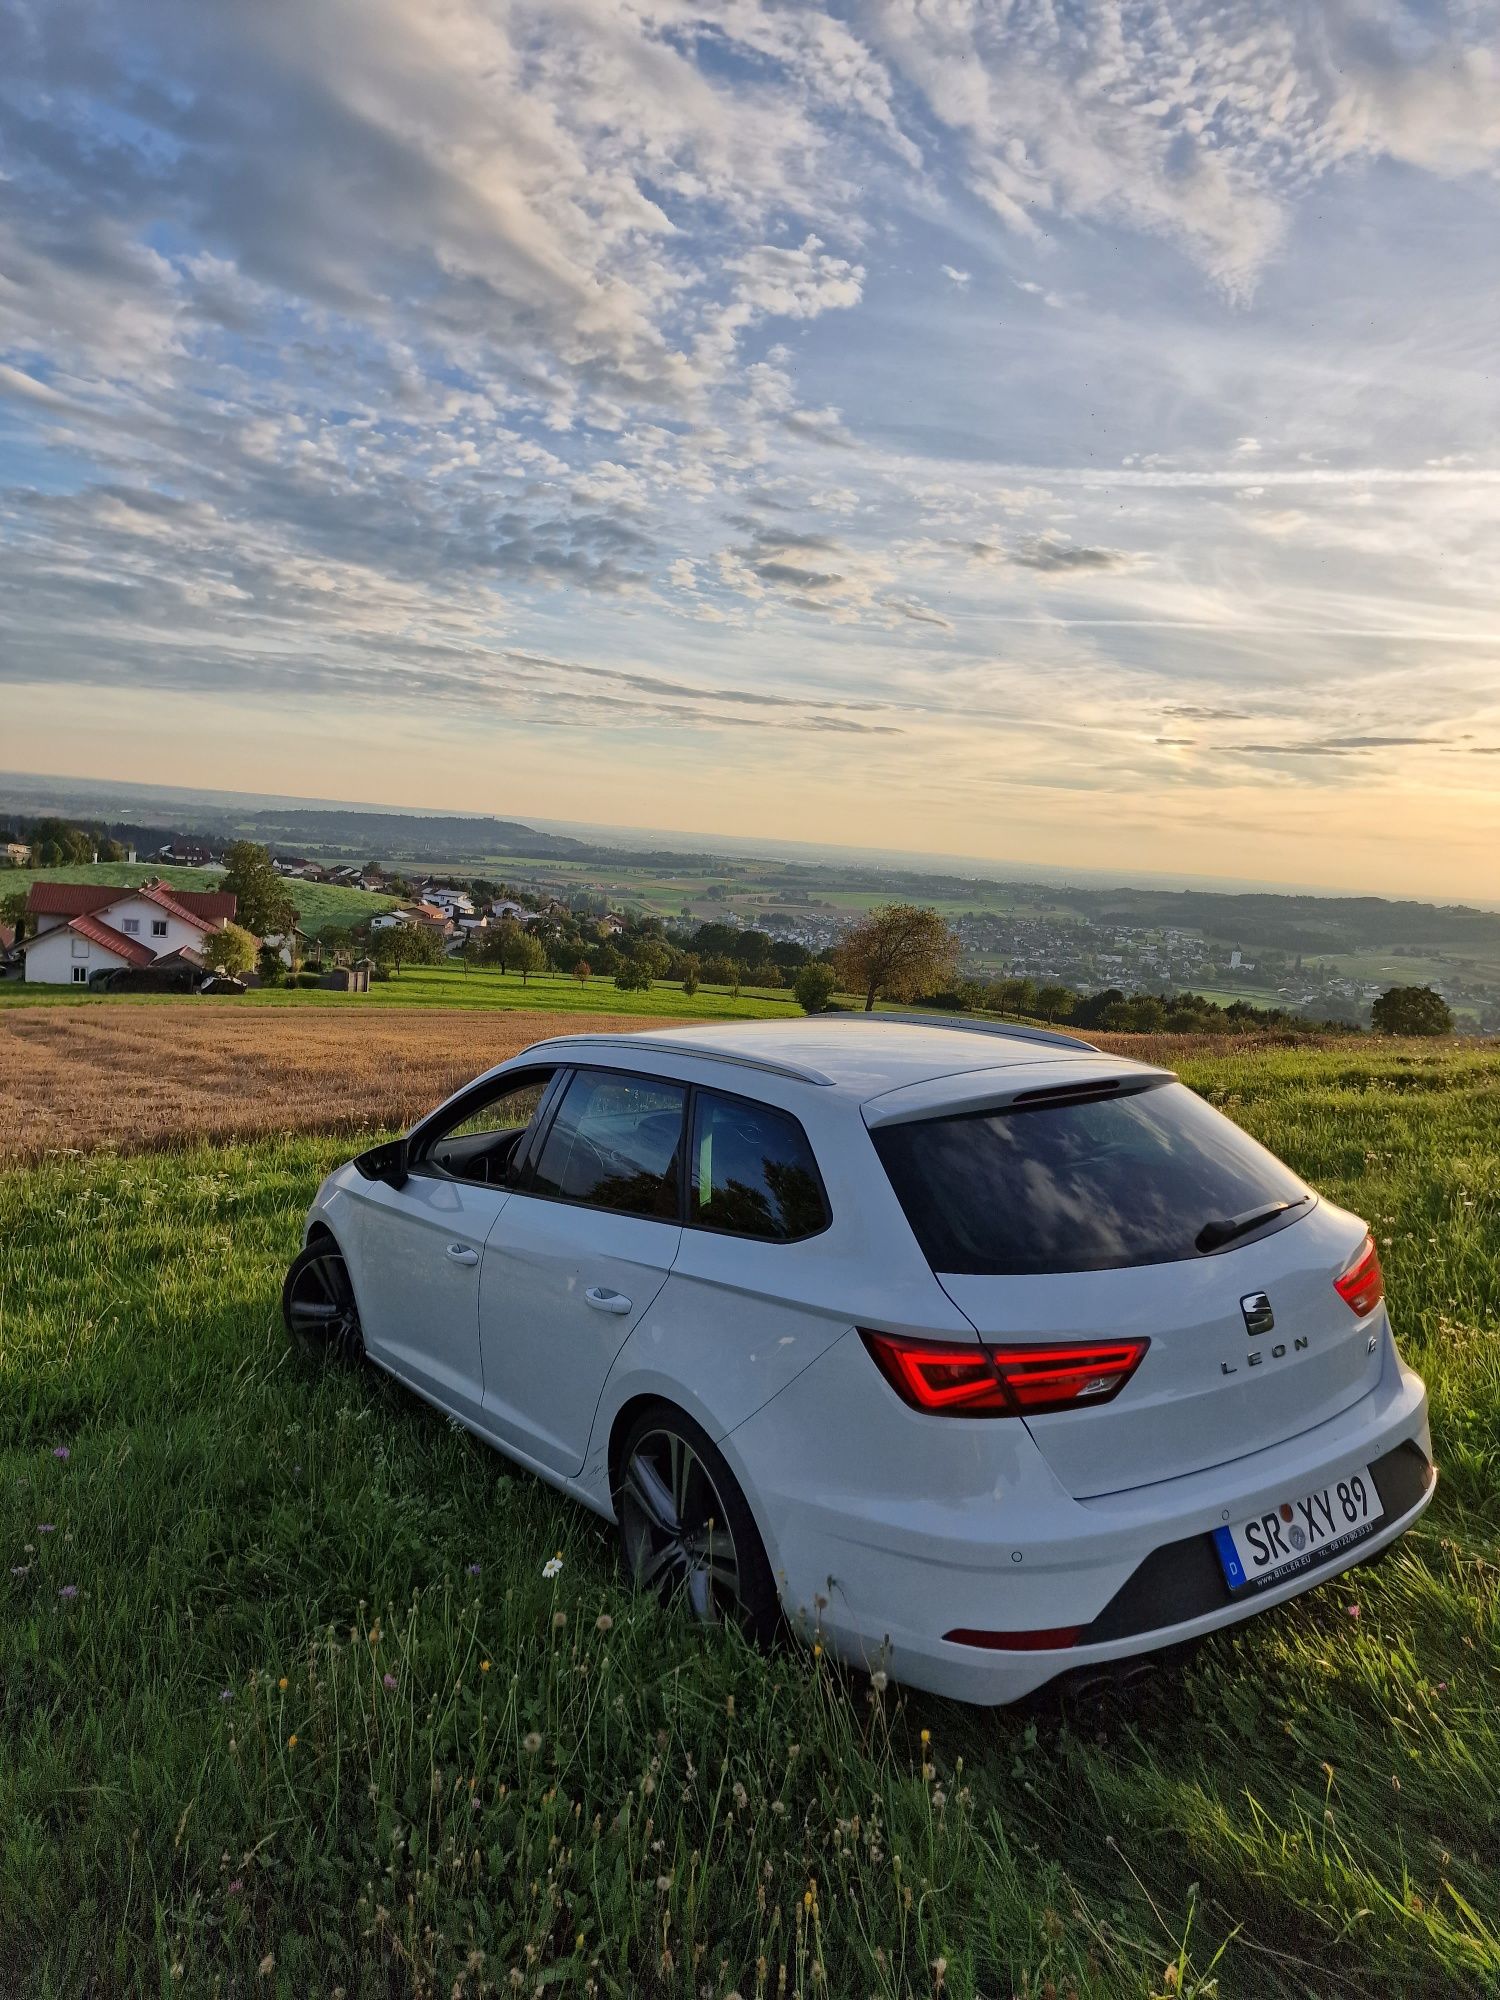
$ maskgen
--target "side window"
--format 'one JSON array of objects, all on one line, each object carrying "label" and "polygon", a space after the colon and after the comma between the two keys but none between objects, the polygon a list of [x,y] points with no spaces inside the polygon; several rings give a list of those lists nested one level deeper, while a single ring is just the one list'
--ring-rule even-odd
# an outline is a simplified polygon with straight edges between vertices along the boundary
[{"label": "side window", "polygon": [[580,1071],[572,1078],[541,1151],[531,1183],[531,1192],[605,1209],[672,1220],[678,1217],[679,1163],[685,1094],[682,1086],[604,1071]]},{"label": "side window", "polygon": [[821,1232],[830,1220],[825,1194],[811,1148],[799,1123],[788,1114],[747,1100],[701,1091],[697,1094],[691,1152],[692,1180],[689,1219],[695,1226],[779,1241],[792,1241]]},{"label": "side window", "polygon": [[491,1094],[476,1102],[472,1099],[454,1122],[435,1136],[424,1137],[421,1162],[455,1177],[495,1186],[506,1185],[510,1166],[551,1082],[553,1071],[532,1071],[502,1081]]}]

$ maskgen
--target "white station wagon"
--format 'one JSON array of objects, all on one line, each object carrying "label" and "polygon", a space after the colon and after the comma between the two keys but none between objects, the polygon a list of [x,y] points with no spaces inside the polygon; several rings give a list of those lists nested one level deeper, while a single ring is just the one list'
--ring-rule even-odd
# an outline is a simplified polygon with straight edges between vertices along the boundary
[{"label": "white station wagon", "polygon": [[333,1172],[317,1194],[283,1301],[296,1340],[365,1355],[508,1456],[616,1523],[635,1580],[766,1635],[783,1613],[846,1660],[975,1703],[1009,1702],[1053,1679],[1176,1645],[1275,1605],[1385,1548],[1423,1512],[1435,1487],[1424,1388],[1393,1343],[1373,1238],[1170,1074],[1050,1032],[878,1015],[558,1038],[532,1047],[460,1092],[404,1136]]}]

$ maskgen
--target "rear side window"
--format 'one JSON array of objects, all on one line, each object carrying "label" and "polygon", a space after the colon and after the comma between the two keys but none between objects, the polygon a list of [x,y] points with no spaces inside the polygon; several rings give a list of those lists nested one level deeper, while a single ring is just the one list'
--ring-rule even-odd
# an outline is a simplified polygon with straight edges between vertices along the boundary
[{"label": "rear side window", "polygon": [[790,1115],[747,1100],[700,1090],[696,1096],[691,1150],[692,1177],[689,1221],[699,1226],[734,1234],[787,1242],[815,1234],[827,1226],[830,1215],[812,1151],[799,1123]]},{"label": "rear side window", "polygon": [[1288,1220],[1303,1212],[1309,1191],[1288,1168],[1179,1082],[1114,1095],[879,1127],[871,1135],[899,1200],[933,1269],[944,1273],[1012,1275],[1074,1272],[1177,1261],[1207,1254],[1217,1245],[1213,1227],[1284,1202],[1296,1204]]},{"label": "rear side window", "polygon": [[685,1088],[673,1084],[606,1071],[578,1071],[571,1080],[540,1152],[530,1190],[537,1194],[621,1212],[677,1220]]}]

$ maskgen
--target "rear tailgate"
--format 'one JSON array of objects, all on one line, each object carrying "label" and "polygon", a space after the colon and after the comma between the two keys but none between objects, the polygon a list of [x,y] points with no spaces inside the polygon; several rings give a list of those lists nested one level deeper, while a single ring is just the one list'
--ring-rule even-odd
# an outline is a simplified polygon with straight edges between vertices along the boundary
[{"label": "rear tailgate", "polygon": [[[991,1276],[939,1274],[941,1283],[984,1340],[997,1344],[1131,1337],[1150,1341],[1144,1359],[1116,1398],[1105,1405],[1024,1419],[1059,1482],[1075,1497],[1089,1498],[1203,1469],[1285,1440],[1330,1419],[1373,1388],[1380,1374],[1384,1308],[1359,1319],[1333,1287],[1364,1239],[1364,1224],[1340,1209],[1319,1203],[1288,1226],[1218,1254],[1163,1264],[1076,1272]],[[1264,1332],[1251,1332],[1243,1302],[1265,1293],[1275,1323]]]}]

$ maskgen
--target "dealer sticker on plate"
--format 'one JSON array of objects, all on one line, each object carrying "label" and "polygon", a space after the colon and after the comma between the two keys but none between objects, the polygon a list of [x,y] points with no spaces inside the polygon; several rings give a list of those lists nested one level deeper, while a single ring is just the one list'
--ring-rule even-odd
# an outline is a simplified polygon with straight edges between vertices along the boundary
[{"label": "dealer sticker on plate", "polygon": [[1363,1538],[1382,1519],[1384,1510],[1368,1467],[1362,1465],[1319,1491],[1280,1503],[1238,1524],[1214,1529],[1214,1538],[1230,1591],[1257,1588],[1323,1562]]}]

